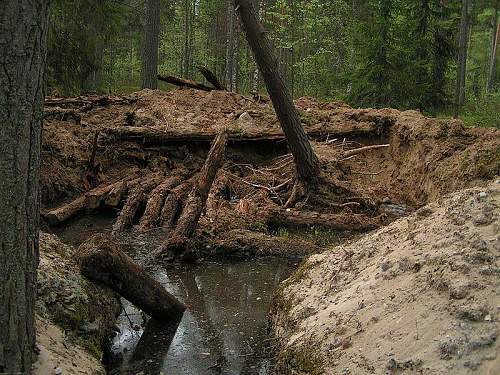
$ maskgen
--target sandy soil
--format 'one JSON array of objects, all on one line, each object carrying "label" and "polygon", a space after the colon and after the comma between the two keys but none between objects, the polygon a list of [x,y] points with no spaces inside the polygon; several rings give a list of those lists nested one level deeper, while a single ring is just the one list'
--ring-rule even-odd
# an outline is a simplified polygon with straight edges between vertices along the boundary
[{"label": "sandy soil", "polygon": [[485,188],[475,188],[458,192],[420,209],[410,216],[397,221],[352,243],[335,247],[320,254],[311,256],[292,277],[284,282],[277,295],[272,318],[272,323],[279,347],[279,374],[303,373],[312,374],[477,374],[492,375],[500,373],[500,342],[497,338],[500,327],[499,257],[500,253],[500,181],[494,181]]},{"label": "sandy soil", "polygon": [[37,331],[37,346],[40,351],[37,360],[33,368],[33,375],[103,375],[106,373],[99,360],[92,356],[86,351],[67,338],[63,331],[59,327],[47,320],[37,317],[36,327]]}]

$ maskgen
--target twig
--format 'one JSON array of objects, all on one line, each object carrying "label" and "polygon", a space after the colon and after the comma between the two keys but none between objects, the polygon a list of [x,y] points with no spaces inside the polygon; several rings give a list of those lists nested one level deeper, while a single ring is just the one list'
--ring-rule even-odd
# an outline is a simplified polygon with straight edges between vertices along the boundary
[{"label": "twig", "polygon": [[[369,151],[382,148],[390,147],[390,145],[388,144],[385,144],[381,145],[377,145],[367,146],[351,150],[345,152],[343,156],[346,158],[348,158],[352,156],[357,155],[366,151]],[[347,159],[342,159],[345,160]]]}]

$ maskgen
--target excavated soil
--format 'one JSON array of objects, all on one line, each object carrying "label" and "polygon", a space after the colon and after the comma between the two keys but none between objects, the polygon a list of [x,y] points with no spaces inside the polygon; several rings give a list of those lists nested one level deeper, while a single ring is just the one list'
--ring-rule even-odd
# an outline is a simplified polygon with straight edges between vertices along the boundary
[{"label": "excavated soil", "polygon": [[491,375],[500,373],[500,342],[498,338],[500,326],[499,262],[500,248],[500,180],[483,187],[460,191],[421,208],[412,215],[349,244],[334,247],[320,254],[309,257],[292,277],[284,281],[276,296],[271,320],[278,347],[278,374],[473,374]]},{"label": "excavated soil", "polygon": [[[188,175],[194,175],[202,165],[212,139],[221,127],[228,127],[230,136],[224,165],[216,180],[198,231],[216,241],[221,233],[227,238],[229,231],[246,230],[269,233],[269,209],[279,208],[287,199],[293,185],[293,161],[286,148],[286,143],[271,105],[268,101],[258,102],[235,93],[219,91],[206,92],[187,89],[179,89],[168,92],[145,90],[123,97],[47,98],[43,142],[42,185],[42,201],[45,207],[54,207],[83,193],[91,187],[102,186],[130,176],[142,178],[153,175],[165,176],[181,168],[188,169]],[[295,101],[305,128],[321,160],[323,176],[335,187],[329,191],[328,201],[333,205],[327,206],[310,201],[302,202],[300,209],[314,213],[363,214],[357,222],[384,224],[448,192],[482,183],[500,173],[500,137],[497,129],[466,129],[460,120],[440,120],[428,118],[415,111],[402,112],[392,109],[354,109],[342,103],[322,103],[309,97]],[[93,142],[96,131],[98,135],[95,162],[99,171],[91,186],[83,181],[93,149]],[[364,146],[389,144],[389,146],[346,157],[351,150]],[[361,200],[369,205],[358,205]]]},{"label": "excavated soil", "polygon": [[[480,368],[483,374],[494,374],[498,367],[497,351],[498,311],[498,186],[490,181],[500,174],[500,131],[496,129],[466,129],[460,120],[441,120],[425,117],[420,112],[389,109],[354,109],[340,102],[324,103],[307,97],[296,101],[303,124],[321,162],[322,200],[306,199],[292,209],[283,209],[293,187],[294,164],[271,104],[229,92],[180,89],[167,92],[145,90],[122,97],[47,98],[43,134],[41,180],[43,225],[48,231],[53,209],[69,202],[86,203],[84,211],[113,217],[126,209],[130,197],[141,197],[125,233],[120,233],[121,242],[138,243],[147,256],[169,237],[170,230],[156,219],[146,228],[140,225],[146,205],[161,189],[155,187],[170,176],[177,175],[186,180],[197,174],[204,162],[213,139],[222,127],[229,131],[225,160],[217,175],[191,244],[201,256],[245,255],[249,257],[269,255],[302,258],[315,253],[281,288],[276,299],[273,322],[278,342],[278,373],[341,374],[468,373]],[[386,226],[354,243],[331,248],[346,236],[353,241],[355,230],[365,231]],[[175,189],[163,189],[159,208],[162,212]],[[474,186],[484,186],[456,194],[442,201],[443,195]],[[96,200],[96,188],[116,187]],[[147,190],[137,193],[138,187],[148,186]]]}]

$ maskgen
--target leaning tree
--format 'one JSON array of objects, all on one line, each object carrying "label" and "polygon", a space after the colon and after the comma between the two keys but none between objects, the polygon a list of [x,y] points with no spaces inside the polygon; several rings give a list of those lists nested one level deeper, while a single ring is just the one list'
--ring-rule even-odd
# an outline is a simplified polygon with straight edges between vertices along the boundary
[{"label": "leaning tree", "polygon": [[278,60],[265,30],[258,18],[251,0],[235,0],[236,5],[246,37],[255,57],[256,62],[265,82],[266,87],[286,138],[290,150],[293,155],[296,167],[296,181],[290,197],[286,205],[291,207],[299,199],[317,186],[320,171],[318,159],[301,124],[299,115],[287,88],[280,70]]},{"label": "leaning tree", "polygon": [[0,373],[30,373],[31,367],[34,357],[35,337],[34,316],[36,273],[39,246],[38,233],[39,205],[39,175],[45,57],[46,53],[46,36],[49,0],[2,0],[0,7],[0,193],[0,201],[2,205],[0,211]]}]

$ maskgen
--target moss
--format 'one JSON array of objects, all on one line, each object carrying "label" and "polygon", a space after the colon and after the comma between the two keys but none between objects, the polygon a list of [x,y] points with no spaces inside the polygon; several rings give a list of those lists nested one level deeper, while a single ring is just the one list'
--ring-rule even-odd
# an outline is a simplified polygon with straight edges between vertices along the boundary
[{"label": "moss", "polygon": [[311,349],[302,347],[299,348],[295,347],[293,348],[288,348],[280,353],[277,358],[277,373],[284,374],[298,373],[300,374],[317,375],[324,374],[323,364],[320,356]]}]

